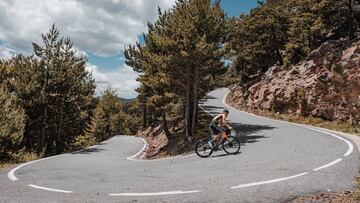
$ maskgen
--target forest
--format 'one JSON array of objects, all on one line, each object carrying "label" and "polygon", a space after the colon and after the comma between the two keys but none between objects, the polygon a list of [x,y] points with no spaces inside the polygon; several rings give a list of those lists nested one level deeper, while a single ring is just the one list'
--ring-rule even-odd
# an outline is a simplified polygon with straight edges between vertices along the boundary
[{"label": "forest", "polygon": [[233,85],[249,86],[260,80],[265,72],[274,64],[290,66],[304,59],[324,42],[343,38],[353,39],[359,36],[360,24],[359,0],[276,0],[258,1],[258,7],[237,17],[228,17],[221,7],[220,1],[202,0],[178,0],[172,9],[164,11],[158,9],[158,21],[147,25],[148,31],[144,36],[144,42],[126,46],[125,50],[126,64],[141,74],[138,79],[140,86],[137,90],[138,96],[136,100],[129,102],[122,101],[114,90],[109,88],[98,97],[95,93],[96,84],[90,72],[86,71],[87,58],[74,52],[72,39],[62,36],[54,24],[47,33],[41,34],[43,44],[33,43],[33,53],[30,57],[19,54],[7,60],[0,60],[0,162],[18,161],[22,154],[33,153],[40,157],[58,154],[98,143],[115,135],[133,135],[150,126],[162,126],[167,137],[172,137],[168,122],[177,120],[183,131],[179,136],[186,142],[193,142],[199,126],[199,114],[198,103],[209,91],[217,87]]}]

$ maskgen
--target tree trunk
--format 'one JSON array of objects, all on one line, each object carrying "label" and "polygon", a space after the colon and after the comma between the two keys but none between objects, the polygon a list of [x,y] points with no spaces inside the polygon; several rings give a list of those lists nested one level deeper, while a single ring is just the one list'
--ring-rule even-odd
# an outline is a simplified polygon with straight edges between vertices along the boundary
[{"label": "tree trunk", "polygon": [[196,123],[198,104],[198,85],[199,81],[198,67],[194,67],[193,70],[193,96],[192,100],[193,106],[192,118],[191,131],[193,137],[195,134],[196,127]]},{"label": "tree trunk", "polygon": [[353,11],[352,4],[353,0],[348,0],[348,17],[347,15],[348,21],[349,36],[351,39],[355,38],[354,27]]},{"label": "tree trunk", "polygon": [[280,66],[284,65],[283,58],[279,50],[276,50],[277,58],[278,56],[278,61]]},{"label": "tree trunk", "polygon": [[147,126],[147,109],[145,101],[143,104],[142,102],[143,117],[143,128],[146,128]]},{"label": "tree trunk", "polygon": [[40,152],[45,148],[45,141],[46,135],[47,125],[48,109],[47,105],[46,105],[43,113],[42,124],[41,139],[41,145],[39,149],[39,153]]},{"label": "tree trunk", "polygon": [[186,75],[187,81],[186,97],[185,116],[185,127],[186,139],[189,141],[191,141],[193,135],[192,132],[192,110],[193,106],[192,105],[192,101],[191,94],[192,90],[191,71],[191,67],[189,66],[187,66],[187,77]]},{"label": "tree trunk", "polygon": [[63,147],[61,143],[62,142],[61,137],[63,136],[61,136],[63,132],[63,115],[64,103],[63,98],[65,97],[62,97],[60,103],[59,114],[59,118],[58,129],[56,141],[55,152],[56,154],[61,153]]},{"label": "tree trunk", "polygon": [[48,110],[49,104],[46,90],[48,86],[49,76],[50,78],[49,73],[47,68],[45,71],[45,79],[41,92],[42,102],[45,103],[44,108],[42,120],[41,133],[41,144],[39,148],[39,152],[42,152],[45,148],[45,154],[47,150],[47,146],[45,146],[46,133],[48,126]]},{"label": "tree trunk", "polygon": [[163,128],[166,136],[168,138],[170,137],[170,133],[168,127],[167,121],[166,118],[166,114],[164,110],[162,112]]}]

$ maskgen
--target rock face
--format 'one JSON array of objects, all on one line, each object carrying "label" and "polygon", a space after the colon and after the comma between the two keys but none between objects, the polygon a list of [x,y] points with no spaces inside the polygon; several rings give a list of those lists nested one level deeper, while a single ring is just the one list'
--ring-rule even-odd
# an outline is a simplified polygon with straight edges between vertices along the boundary
[{"label": "rock face", "polygon": [[288,113],[308,116],[321,117],[328,120],[339,121],[349,121],[355,124],[360,124],[360,38],[351,41],[343,40],[326,42],[320,47],[309,55],[308,60],[291,67],[279,66],[271,67],[264,75],[261,81],[248,88],[240,87],[233,87],[228,99],[231,104],[240,108],[244,108],[249,111],[262,110],[279,112],[280,113]]}]

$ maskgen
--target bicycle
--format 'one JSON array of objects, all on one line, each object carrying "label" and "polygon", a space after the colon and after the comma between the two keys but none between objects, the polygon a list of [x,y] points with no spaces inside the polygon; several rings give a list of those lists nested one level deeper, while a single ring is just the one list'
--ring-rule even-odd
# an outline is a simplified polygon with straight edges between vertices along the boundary
[{"label": "bicycle", "polygon": [[198,156],[202,158],[210,157],[214,150],[215,151],[220,150],[220,144],[222,148],[227,154],[236,154],[239,152],[240,148],[240,141],[236,138],[236,134],[234,130],[232,130],[230,135],[229,135],[224,131],[221,132],[222,136],[221,140],[214,146],[212,148],[209,143],[209,142],[213,141],[213,139],[211,135],[208,139],[202,139],[197,142],[195,146],[195,151]]}]

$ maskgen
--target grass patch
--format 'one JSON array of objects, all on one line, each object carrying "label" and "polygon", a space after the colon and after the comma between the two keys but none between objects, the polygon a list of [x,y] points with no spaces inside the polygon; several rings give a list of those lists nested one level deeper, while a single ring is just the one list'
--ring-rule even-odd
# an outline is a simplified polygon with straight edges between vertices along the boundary
[{"label": "grass patch", "polygon": [[22,153],[18,154],[20,155],[15,156],[15,162],[18,163],[22,163],[32,161],[40,158],[43,157],[42,155],[40,156],[33,152],[24,152]]},{"label": "grass patch", "polygon": [[[279,120],[282,120],[295,123],[309,125],[328,129],[357,135],[360,135],[360,125],[354,124],[351,122],[341,122],[331,121],[316,117],[308,116],[302,116],[293,114],[279,113],[273,111],[255,110],[249,112],[262,116]],[[233,102],[229,101],[229,96],[226,103],[230,104],[229,105],[241,110],[247,111],[246,108],[241,107],[243,106],[234,105]]]},{"label": "grass patch", "polygon": [[10,168],[15,164],[13,163],[0,163],[0,170],[5,169],[9,169]]},{"label": "grass patch", "polygon": [[354,125],[348,122],[337,122],[325,120],[321,118],[298,116],[300,115],[286,114],[282,114],[271,112],[260,111],[256,111],[255,114],[275,119],[282,120],[290,122],[302,124],[314,126],[342,132],[347,133],[359,135],[360,133],[360,126],[358,125]]},{"label": "grass patch", "polygon": [[39,159],[43,157],[42,155],[39,155],[35,153],[31,152],[21,152],[18,154],[14,155],[10,158],[9,159],[0,161],[0,169],[8,169],[12,167],[13,165],[17,164],[31,161]]},{"label": "grass patch", "polygon": [[356,202],[360,202],[360,175],[359,175],[356,180],[358,185],[357,191],[356,189],[354,192],[353,197]]}]

